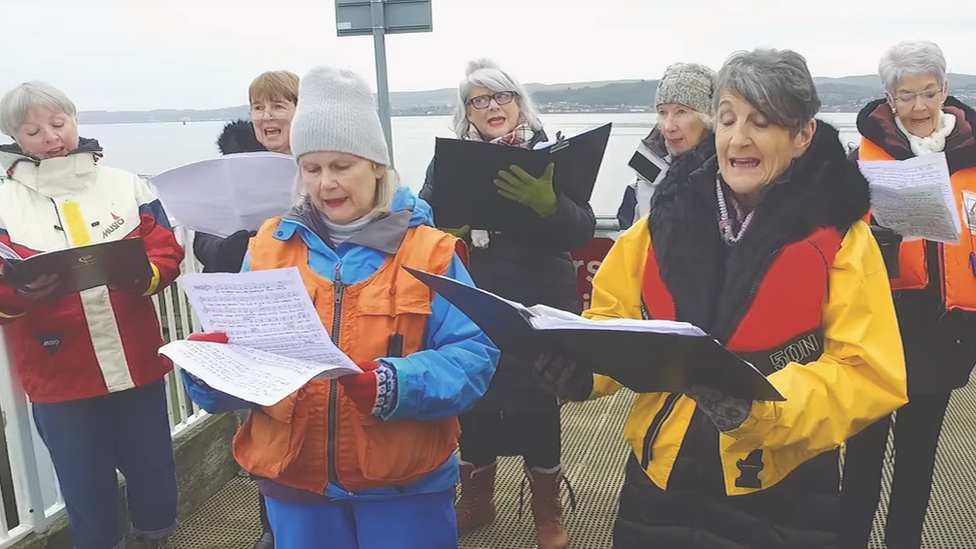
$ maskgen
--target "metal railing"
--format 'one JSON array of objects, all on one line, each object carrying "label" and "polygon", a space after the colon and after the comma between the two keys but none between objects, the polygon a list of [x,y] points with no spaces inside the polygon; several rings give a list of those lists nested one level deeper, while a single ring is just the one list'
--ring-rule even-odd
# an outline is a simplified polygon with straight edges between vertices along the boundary
[{"label": "metal railing", "polygon": [[[0,406],[2,410],[4,425],[0,447],[0,549],[7,549],[33,532],[44,532],[64,514],[64,504],[53,467],[45,447],[36,431],[28,400],[16,376],[6,335],[0,336]],[[198,321],[192,313],[187,298],[176,283],[153,298],[165,342],[180,338],[200,329]],[[166,376],[166,392],[168,400],[170,425],[174,436],[208,414],[194,404],[187,394],[176,369]],[[186,250],[186,258],[181,267],[182,273],[199,272],[200,266],[192,253],[192,234],[177,225],[174,229],[178,240]]]}]

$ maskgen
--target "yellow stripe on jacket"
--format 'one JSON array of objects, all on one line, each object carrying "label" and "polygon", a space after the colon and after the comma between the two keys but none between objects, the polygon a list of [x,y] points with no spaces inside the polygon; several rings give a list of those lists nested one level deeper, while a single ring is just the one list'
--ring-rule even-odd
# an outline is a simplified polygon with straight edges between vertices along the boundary
[{"label": "yellow stripe on jacket", "polygon": [[68,237],[69,245],[72,247],[84,246],[91,243],[91,236],[88,230],[88,226],[83,216],[79,203],[72,201],[65,201],[61,205],[63,228]]}]

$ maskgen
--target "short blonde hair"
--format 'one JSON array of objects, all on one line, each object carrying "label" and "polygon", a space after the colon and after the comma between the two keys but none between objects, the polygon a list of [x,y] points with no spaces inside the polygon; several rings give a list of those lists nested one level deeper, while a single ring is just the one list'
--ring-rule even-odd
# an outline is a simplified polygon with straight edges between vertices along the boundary
[{"label": "short blonde hair", "polygon": [[271,71],[263,73],[253,80],[248,89],[249,101],[252,105],[258,101],[283,99],[297,104],[300,78],[295,74],[285,70]]},{"label": "short blonde hair", "polygon": [[[384,167],[385,173],[381,178],[377,180],[377,185],[374,206],[369,215],[374,216],[382,215],[391,211],[396,192],[399,186],[400,180],[398,173],[390,167]],[[300,205],[307,199],[308,193],[304,183],[301,177],[301,169],[299,168],[295,178],[292,196],[294,205]],[[382,167],[379,164],[373,163],[377,167]]]}]

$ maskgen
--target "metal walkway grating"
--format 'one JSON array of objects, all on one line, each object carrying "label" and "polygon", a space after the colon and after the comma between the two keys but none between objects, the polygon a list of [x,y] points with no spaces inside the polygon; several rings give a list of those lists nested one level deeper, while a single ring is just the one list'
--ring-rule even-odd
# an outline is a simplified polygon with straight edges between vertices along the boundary
[{"label": "metal walkway grating", "polygon": [[[573,549],[611,549],[611,533],[627,450],[621,435],[624,422],[633,397],[626,391],[615,396],[584,404],[567,404],[563,409],[563,432],[564,462],[577,497],[577,513],[567,513],[566,520]],[[921,549],[976,549],[976,382],[956,392],[950,404],[939,451],[935,485]],[[173,549],[250,549],[259,532],[255,483],[245,478],[236,478],[183,524],[173,539]],[[461,549],[535,549],[533,524],[527,505],[523,518],[518,517],[519,492],[523,476],[520,458],[503,458],[500,464],[496,491],[498,518],[494,523],[470,534],[461,540]],[[889,443],[881,507],[886,510],[892,463]],[[880,539],[881,516],[879,512],[870,549],[883,549]]]}]

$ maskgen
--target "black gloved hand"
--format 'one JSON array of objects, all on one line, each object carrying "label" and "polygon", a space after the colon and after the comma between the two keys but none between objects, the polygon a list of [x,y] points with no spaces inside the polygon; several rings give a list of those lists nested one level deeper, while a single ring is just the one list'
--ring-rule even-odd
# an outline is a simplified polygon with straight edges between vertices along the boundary
[{"label": "black gloved hand", "polygon": [[718,391],[707,387],[695,385],[691,387],[685,394],[690,398],[695,401],[698,406],[721,432],[731,431],[741,426],[751,413],[752,401],[724,395]]},{"label": "black gloved hand", "polygon": [[222,272],[239,272],[243,263],[244,257],[247,251],[250,238],[256,235],[254,231],[240,230],[230,235],[219,244],[217,255],[217,269]]},{"label": "black gloved hand", "polygon": [[593,374],[585,368],[581,367],[577,359],[568,355],[557,353],[544,353],[537,358],[533,365],[539,376],[555,389],[558,397],[568,400],[577,401],[584,401],[588,399],[593,389]]}]

